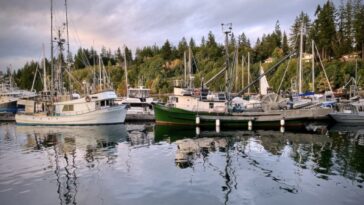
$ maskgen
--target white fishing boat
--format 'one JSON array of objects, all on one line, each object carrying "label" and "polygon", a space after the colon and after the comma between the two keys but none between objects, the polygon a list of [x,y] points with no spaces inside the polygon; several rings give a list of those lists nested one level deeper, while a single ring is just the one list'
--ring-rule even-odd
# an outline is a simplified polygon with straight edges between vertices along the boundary
[{"label": "white fishing boat", "polygon": [[[124,123],[126,114],[126,105],[118,105],[114,102],[117,97],[115,91],[111,89],[110,80],[106,79],[106,71],[101,72],[101,64],[100,62],[99,83],[98,88],[95,93],[90,93],[88,89],[88,82],[81,83],[85,86],[83,98],[78,94],[67,92],[64,86],[63,75],[66,71],[70,78],[74,77],[69,73],[71,64],[68,58],[66,67],[62,60],[58,60],[59,63],[56,67],[53,63],[53,52],[51,52],[51,66],[52,74],[51,76],[50,91],[47,87],[47,78],[45,66],[44,65],[43,77],[44,89],[36,99],[32,100],[22,100],[17,103],[24,106],[24,111],[16,114],[15,119],[17,124],[26,125],[98,125]],[[56,41],[58,48],[59,56],[63,56],[63,46],[66,40],[61,37],[60,30],[56,38],[51,37],[51,51],[53,51],[53,41]],[[53,19],[52,6],[51,0],[51,19]],[[69,47],[67,56],[70,56]],[[51,31],[53,30],[52,23],[51,24]],[[67,19],[65,26],[68,26]],[[96,84],[94,79],[93,85]],[[52,31],[50,36],[53,36]]]},{"label": "white fishing boat", "polygon": [[90,95],[80,98],[73,96],[62,96],[63,99],[56,100],[54,103],[49,103],[45,101],[22,100],[17,103],[25,105],[25,110],[16,114],[15,119],[17,124],[28,125],[92,125],[115,124],[122,123],[125,121],[126,111],[126,105],[116,105],[114,101],[116,99],[116,95],[114,91],[106,91]]}]

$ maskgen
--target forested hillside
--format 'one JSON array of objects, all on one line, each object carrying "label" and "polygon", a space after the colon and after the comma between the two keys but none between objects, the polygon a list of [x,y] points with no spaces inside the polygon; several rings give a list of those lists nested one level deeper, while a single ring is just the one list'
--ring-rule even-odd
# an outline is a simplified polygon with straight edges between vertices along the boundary
[{"label": "forested hillside", "polygon": [[[359,85],[364,86],[364,51],[364,6],[362,0],[348,0],[339,5],[335,5],[329,0],[323,5],[317,5],[314,19],[310,19],[306,13],[302,12],[297,16],[289,31],[282,31],[278,20],[272,33],[264,34],[253,44],[244,33],[239,34],[233,33],[228,47],[231,53],[237,48],[239,55],[239,66],[241,66],[241,59],[246,59],[249,51],[251,58],[251,66],[252,80],[258,76],[260,62],[266,70],[277,60],[291,51],[298,49],[301,23],[305,24],[304,47],[304,53],[311,53],[311,43],[313,39],[318,49],[319,57],[315,56],[316,65],[315,84],[319,91],[323,91],[328,88],[319,61],[321,59],[331,83],[334,88],[342,87],[355,73],[356,66],[358,67]],[[136,49],[134,53],[127,47],[121,47],[114,51],[103,47],[99,54],[94,48],[79,48],[77,52],[73,57],[72,75],[78,83],[73,83],[76,88],[80,89],[80,82],[86,81],[91,83],[94,69],[99,65],[99,56],[101,57],[101,61],[106,67],[113,83],[114,87],[121,96],[125,93],[124,63],[126,59],[128,66],[129,86],[135,86],[142,84],[151,89],[153,93],[167,93],[172,91],[172,81],[176,79],[182,79],[184,70],[183,59],[184,53],[191,46],[194,59],[195,85],[199,86],[202,78],[208,80],[224,67],[225,57],[223,42],[216,42],[215,34],[207,31],[207,35],[199,39],[187,39],[183,38],[174,46],[168,39],[162,46],[154,45]],[[13,74],[17,85],[21,88],[30,89],[36,68],[40,62],[30,62]],[[267,77],[272,89],[277,91],[288,62],[285,62],[273,73]],[[297,57],[290,61],[287,75],[283,82],[282,89],[289,89],[297,73]],[[304,65],[304,89],[309,91],[311,79],[311,62],[307,61]],[[222,78],[209,85],[212,90],[224,90]],[[39,75],[35,85],[36,90],[41,90],[42,84]],[[235,91],[242,87],[240,78],[235,84]],[[270,56],[273,62],[264,63]],[[49,59],[47,61],[47,69],[50,74]],[[236,75],[241,76],[241,68]],[[247,80],[246,73],[244,73],[246,85]],[[234,26],[239,26],[237,21]]]}]

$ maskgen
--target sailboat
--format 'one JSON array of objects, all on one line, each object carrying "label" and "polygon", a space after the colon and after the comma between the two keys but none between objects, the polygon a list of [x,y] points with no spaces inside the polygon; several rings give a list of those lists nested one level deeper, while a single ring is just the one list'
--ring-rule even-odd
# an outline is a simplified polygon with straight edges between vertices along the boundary
[{"label": "sailboat", "polygon": [[[70,66],[70,62],[68,61],[66,70],[61,62],[56,66],[53,63],[53,41],[57,41],[59,52],[59,56],[62,56],[63,45],[67,41],[61,37],[61,33],[59,30],[57,38],[53,38],[53,3],[51,0],[51,69],[52,73],[51,90],[47,89],[46,77],[44,77],[44,89],[35,100],[23,100],[17,103],[24,106],[24,111],[16,114],[15,119],[17,124],[26,125],[92,125],[115,124],[122,123],[125,121],[126,111],[126,105],[118,105],[114,102],[117,96],[114,90],[105,87],[100,85],[101,89],[95,93],[88,93],[86,88],[85,95],[81,97],[79,94],[68,92],[64,89],[63,74],[66,71],[69,75]],[[68,26],[67,14],[66,16],[66,26]],[[44,70],[44,76],[46,76],[45,69]],[[67,5],[66,7],[66,15],[67,13]],[[87,83],[85,81],[85,88]]]}]

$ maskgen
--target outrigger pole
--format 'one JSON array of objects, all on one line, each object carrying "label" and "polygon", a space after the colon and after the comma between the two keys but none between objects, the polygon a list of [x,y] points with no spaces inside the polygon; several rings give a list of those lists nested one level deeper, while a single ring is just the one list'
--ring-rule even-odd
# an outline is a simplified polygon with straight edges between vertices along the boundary
[{"label": "outrigger pole", "polygon": [[240,91],[237,93],[237,97],[238,96],[242,94],[249,88],[258,81],[264,76],[274,71],[279,65],[292,56],[296,54],[296,51],[294,51],[289,54],[280,59],[280,60],[257,78],[246,86]]}]

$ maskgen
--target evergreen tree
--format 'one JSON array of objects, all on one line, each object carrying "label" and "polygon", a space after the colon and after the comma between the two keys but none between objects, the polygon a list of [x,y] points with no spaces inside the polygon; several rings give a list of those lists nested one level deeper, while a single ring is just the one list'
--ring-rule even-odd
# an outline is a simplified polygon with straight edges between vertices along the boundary
[{"label": "evergreen tree", "polygon": [[161,54],[163,59],[166,60],[171,60],[172,58],[172,48],[170,43],[167,39],[166,41],[162,47],[161,50]]}]

